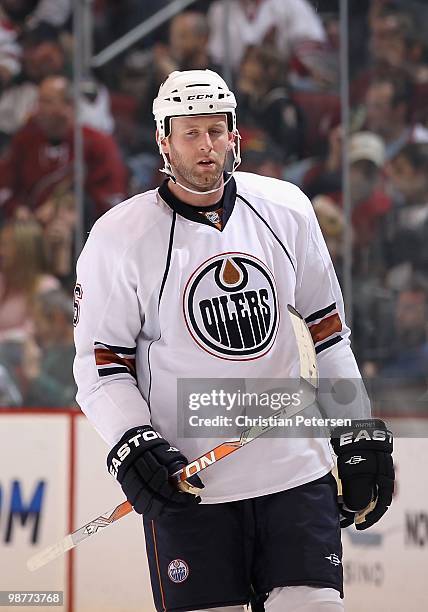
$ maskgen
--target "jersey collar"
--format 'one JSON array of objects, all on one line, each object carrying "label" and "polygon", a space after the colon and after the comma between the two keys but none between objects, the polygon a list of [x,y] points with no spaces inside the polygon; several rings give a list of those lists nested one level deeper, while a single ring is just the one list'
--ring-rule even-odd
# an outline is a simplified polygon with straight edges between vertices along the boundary
[{"label": "jersey collar", "polygon": [[181,216],[189,220],[202,224],[208,225],[218,230],[215,224],[210,221],[205,216],[197,212],[201,210],[207,211],[211,211],[223,208],[221,232],[225,227],[232,212],[235,204],[236,194],[236,183],[233,176],[225,186],[223,195],[220,201],[213,205],[208,207],[203,207],[193,206],[185,203],[174,195],[170,190],[168,186],[169,178],[164,181],[160,186],[158,190],[159,194],[162,199],[171,209],[175,211]]}]

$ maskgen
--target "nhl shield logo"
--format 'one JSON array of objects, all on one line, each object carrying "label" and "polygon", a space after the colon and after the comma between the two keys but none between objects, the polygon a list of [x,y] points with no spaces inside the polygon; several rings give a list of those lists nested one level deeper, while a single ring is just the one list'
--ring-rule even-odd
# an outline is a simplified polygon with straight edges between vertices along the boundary
[{"label": "nhl shield logo", "polygon": [[210,211],[206,213],[205,214],[206,217],[210,222],[215,224],[220,222],[220,218],[218,213],[215,211]]},{"label": "nhl shield logo", "polygon": [[189,568],[186,562],[180,559],[174,559],[168,566],[168,576],[172,582],[176,583],[180,583],[184,582],[187,578],[189,574]]},{"label": "nhl shield logo", "polygon": [[276,287],[273,275],[264,263],[253,256],[243,253],[226,253],[214,257],[205,262],[193,273],[186,286],[183,299],[184,315],[189,332],[197,344],[212,355],[229,360],[248,360],[260,357],[269,351],[275,339],[279,322],[279,313]]}]

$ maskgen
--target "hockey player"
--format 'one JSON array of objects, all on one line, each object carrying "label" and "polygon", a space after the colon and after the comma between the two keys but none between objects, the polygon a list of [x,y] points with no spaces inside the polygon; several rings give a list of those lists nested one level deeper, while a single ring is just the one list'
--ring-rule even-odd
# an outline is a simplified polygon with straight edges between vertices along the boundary
[{"label": "hockey player", "polygon": [[[349,524],[357,511],[371,504],[358,528],[365,528],[380,518],[391,502],[393,482],[392,441],[383,422],[369,418],[370,408],[351,349],[339,286],[310,202],[295,185],[238,171],[240,153],[234,95],[217,73],[206,71],[173,72],[162,85],[153,106],[159,148],[167,177],[158,189],[139,194],[110,210],[94,226],[78,262],[75,300],[77,400],[85,413],[111,448],[107,462],[135,511],[143,516],[153,593],[157,611],[241,610],[254,593],[266,599],[265,608],[271,612],[338,612],[343,609],[342,558],[336,484],[331,472],[334,464],[329,440],[319,437],[261,438],[203,472],[204,486],[196,475],[192,484],[201,489],[199,497],[176,490],[168,475],[215,446],[210,438],[179,435],[178,423],[183,409],[177,389],[178,379],[264,379],[297,377],[299,359],[286,305],[293,304],[306,319],[314,339],[321,379],[352,379],[357,390],[352,424],[334,435],[333,444],[336,451]],[[324,397],[319,401],[328,417],[339,417],[337,404]],[[232,158],[231,173],[225,172],[228,155]]]}]

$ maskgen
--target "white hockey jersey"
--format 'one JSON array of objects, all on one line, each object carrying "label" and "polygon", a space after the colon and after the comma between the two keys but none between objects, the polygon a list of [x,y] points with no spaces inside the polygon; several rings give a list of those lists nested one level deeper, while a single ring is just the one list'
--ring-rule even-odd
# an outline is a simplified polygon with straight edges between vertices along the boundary
[{"label": "white hockey jersey", "polygon": [[[299,377],[299,358],[286,306],[291,303],[305,317],[311,329],[317,352],[321,379],[361,379],[350,345],[349,330],[345,325],[341,292],[310,201],[295,185],[239,171],[226,186],[223,198],[223,225],[220,231],[214,215],[203,215],[174,197],[165,183],[158,189],[134,196],[106,213],[94,226],[78,261],[75,300],[75,329],[76,357],[74,371],[78,387],[77,402],[110,447],[130,428],[149,423],[191,461],[214,447],[220,440],[179,436],[178,425],[180,406],[177,397],[177,379],[263,379]],[[217,503],[265,495],[303,484],[327,473],[333,465],[329,442],[321,438],[261,438],[205,470],[201,475],[206,486],[202,495],[202,503]],[[364,418],[369,414],[369,400],[362,386],[352,416]],[[323,407],[329,417],[342,416],[326,398]]]}]

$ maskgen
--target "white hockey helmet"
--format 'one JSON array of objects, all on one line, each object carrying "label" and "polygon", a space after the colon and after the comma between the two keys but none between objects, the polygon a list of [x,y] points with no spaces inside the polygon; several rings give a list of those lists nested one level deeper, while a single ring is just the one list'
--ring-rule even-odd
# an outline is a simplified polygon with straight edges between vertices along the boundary
[{"label": "white hockey helmet", "polygon": [[236,129],[236,100],[234,94],[229,89],[226,83],[217,73],[210,70],[190,70],[188,71],[175,71],[170,74],[160,87],[159,92],[153,103],[153,111],[159,136],[163,139],[169,135],[170,129],[170,117],[181,116],[215,114],[226,114],[228,119],[228,126],[230,133]]},{"label": "white hockey helmet", "polygon": [[162,140],[170,135],[171,118],[180,116],[225,114],[227,118],[228,130],[235,135],[235,145],[233,149],[234,160],[229,179],[240,163],[240,138],[236,122],[236,98],[225,82],[216,72],[207,69],[203,70],[173,71],[161,85],[158,94],[153,103],[153,112],[157,129],[157,143],[165,164],[163,171],[175,181],[171,166],[162,149]]}]

